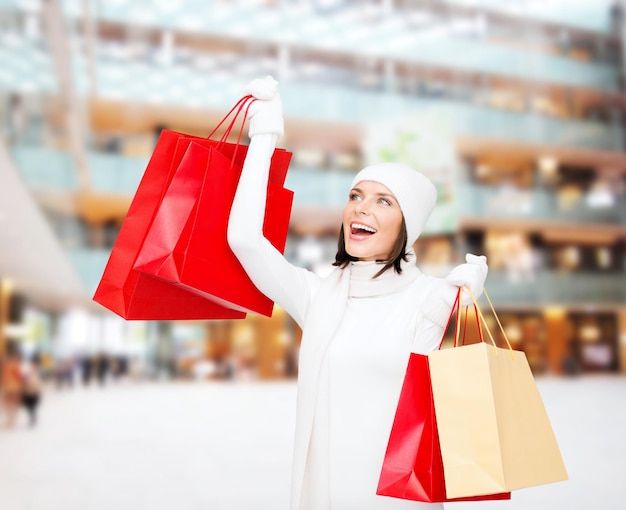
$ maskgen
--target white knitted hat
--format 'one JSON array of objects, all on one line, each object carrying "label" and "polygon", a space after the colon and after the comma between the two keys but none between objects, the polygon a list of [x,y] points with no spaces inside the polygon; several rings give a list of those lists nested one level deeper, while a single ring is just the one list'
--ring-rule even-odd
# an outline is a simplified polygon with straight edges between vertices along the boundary
[{"label": "white knitted hat", "polygon": [[436,189],[432,182],[421,173],[404,164],[398,163],[380,163],[366,167],[357,173],[351,184],[351,188],[361,181],[373,181],[383,184],[394,194],[398,201],[403,214],[407,230],[407,248],[411,247],[419,237],[435,205],[437,196]]}]

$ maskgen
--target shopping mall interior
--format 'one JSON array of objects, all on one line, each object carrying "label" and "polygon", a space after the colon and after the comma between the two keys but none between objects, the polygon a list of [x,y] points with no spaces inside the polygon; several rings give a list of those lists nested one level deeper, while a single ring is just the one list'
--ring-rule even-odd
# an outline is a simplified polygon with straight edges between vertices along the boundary
[{"label": "shopping mall interior", "polygon": [[[92,299],[153,149],[163,129],[207,137],[242,94],[250,79],[270,75],[279,80],[285,118],[285,134],[277,144],[293,154],[285,186],[295,193],[285,257],[323,276],[329,272],[336,251],[341,212],[352,177],[362,166],[379,161],[403,161],[428,175],[438,188],[437,208],[415,248],[421,270],[442,277],[469,252],[488,256],[487,289],[513,348],[524,351],[535,374],[626,373],[626,21],[620,1],[552,1],[442,0],[261,0],[246,2],[91,0],[0,0],[0,97],[2,140],[0,146],[0,358],[14,347],[41,358],[48,375],[61,378],[89,362],[107,363],[112,374],[151,378],[215,379],[224,378],[284,379],[296,377],[300,328],[277,306],[271,317],[250,314],[243,320],[125,320]],[[504,340],[493,326],[496,342]]]}]

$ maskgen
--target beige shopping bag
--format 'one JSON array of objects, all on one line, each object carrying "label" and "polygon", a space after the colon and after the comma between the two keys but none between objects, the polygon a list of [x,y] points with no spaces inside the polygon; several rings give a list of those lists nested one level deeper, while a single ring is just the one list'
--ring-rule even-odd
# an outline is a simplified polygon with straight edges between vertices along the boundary
[{"label": "beige shopping bag", "polygon": [[[436,417],[443,461],[447,497],[452,498],[508,491],[566,480],[568,476],[546,411],[524,353],[520,351],[498,348],[483,341],[479,343],[435,351],[428,355],[431,375]],[[493,341],[484,318],[477,307],[479,316]]]}]

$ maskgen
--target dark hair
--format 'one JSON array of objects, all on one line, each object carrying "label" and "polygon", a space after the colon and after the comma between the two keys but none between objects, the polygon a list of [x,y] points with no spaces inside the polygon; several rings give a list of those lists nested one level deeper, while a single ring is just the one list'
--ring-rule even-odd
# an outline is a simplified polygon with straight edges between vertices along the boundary
[{"label": "dark hair", "polygon": [[[400,232],[393,246],[388,259],[384,260],[376,260],[385,265],[372,278],[376,278],[392,267],[399,275],[402,271],[401,266],[401,261],[408,261],[406,252],[408,237],[404,217],[402,217]],[[345,238],[343,224],[340,230],[338,241],[338,250],[332,265],[344,268],[351,262],[358,261],[358,258],[352,256],[345,250]]]}]

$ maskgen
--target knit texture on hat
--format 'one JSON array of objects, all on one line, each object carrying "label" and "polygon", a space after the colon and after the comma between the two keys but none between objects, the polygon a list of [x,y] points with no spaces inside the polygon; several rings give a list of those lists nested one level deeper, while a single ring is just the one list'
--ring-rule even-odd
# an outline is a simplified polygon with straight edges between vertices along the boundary
[{"label": "knit texture on hat", "polygon": [[351,185],[352,188],[361,181],[374,181],[384,185],[392,192],[397,199],[403,214],[407,230],[407,247],[409,248],[413,245],[420,235],[435,206],[437,194],[436,189],[432,182],[421,173],[404,164],[398,163],[380,163],[366,167],[357,173]]}]

